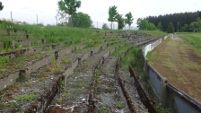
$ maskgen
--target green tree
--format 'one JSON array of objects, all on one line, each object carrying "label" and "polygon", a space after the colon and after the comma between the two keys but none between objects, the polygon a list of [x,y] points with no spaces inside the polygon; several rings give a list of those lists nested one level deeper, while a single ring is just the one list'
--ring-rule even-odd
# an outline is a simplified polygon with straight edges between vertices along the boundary
[{"label": "green tree", "polygon": [[91,27],[92,21],[89,15],[81,12],[77,12],[79,13],[75,13],[71,16],[70,20],[72,20],[72,23],[69,23],[74,27],[88,28]]},{"label": "green tree", "polygon": [[191,31],[196,32],[200,32],[201,30],[201,19],[199,18],[197,18],[196,21],[195,21],[189,24],[191,25],[189,26]]},{"label": "green tree", "polygon": [[189,26],[190,25],[186,24],[182,27],[181,27],[180,31],[183,32],[188,32],[189,30]]},{"label": "green tree", "polygon": [[198,22],[192,22],[190,25],[190,30],[194,32],[196,32],[200,31],[200,27]]},{"label": "green tree", "polygon": [[138,18],[137,22],[137,26],[139,29],[140,30],[148,30],[149,26],[149,21],[148,20],[144,20],[140,18]]},{"label": "green tree", "polygon": [[73,15],[75,12],[76,14],[77,8],[79,8],[81,5],[81,1],[73,0],[60,0],[58,3],[59,10],[69,15],[68,19],[68,21],[72,14]]},{"label": "green tree", "polygon": [[109,7],[109,16],[108,21],[110,21],[111,23],[111,30],[112,28],[112,22],[117,21],[116,20],[118,13],[117,12],[117,8],[114,4],[114,6]]},{"label": "green tree", "polygon": [[145,19],[138,18],[137,22],[137,26],[139,29],[140,30],[156,30],[157,28],[154,24]]},{"label": "green tree", "polygon": [[156,30],[157,28],[154,24],[149,22],[148,30]]},{"label": "green tree", "polygon": [[174,26],[172,22],[169,22],[167,30],[168,33],[173,33],[175,30]]},{"label": "green tree", "polygon": [[159,30],[163,31],[163,27],[161,22],[160,21],[157,25],[157,29],[159,29]]},{"label": "green tree", "polygon": [[131,12],[128,13],[124,16],[126,16],[125,23],[129,25],[129,29],[130,31],[130,26],[133,22],[133,20],[134,20]]},{"label": "green tree", "polygon": [[1,1],[0,3],[0,11],[3,10],[4,7]]},{"label": "green tree", "polygon": [[118,24],[118,29],[120,30],[121,28],[122,30],[125,25],[125,19],[121,16],[123,15],[118,14],[117,16],[117,20],[116,20]]},{"label": "green tree", "polygon": [[102,25],[102,29],[106,29],[105,30],[109,29],[108,25],[105,23]]}]

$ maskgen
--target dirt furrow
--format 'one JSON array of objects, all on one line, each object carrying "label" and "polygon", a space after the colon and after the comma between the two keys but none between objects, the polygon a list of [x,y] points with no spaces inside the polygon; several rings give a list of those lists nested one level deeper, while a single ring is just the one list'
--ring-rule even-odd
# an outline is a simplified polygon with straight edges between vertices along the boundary
[{"label": "dirt furrow", "polygon": [[97,112],[118,113],[123,113],[121,112],[128,113],[130,112],[125,99],[122,92],[120,87],[116,79],[115,72],[115,64],[116,58],[115,58],[111,56],[107,59],[105,61],[103,65],[97,70],[96,83],[97,81],[94,93],[94,103],[95,107],[94,111]]}]

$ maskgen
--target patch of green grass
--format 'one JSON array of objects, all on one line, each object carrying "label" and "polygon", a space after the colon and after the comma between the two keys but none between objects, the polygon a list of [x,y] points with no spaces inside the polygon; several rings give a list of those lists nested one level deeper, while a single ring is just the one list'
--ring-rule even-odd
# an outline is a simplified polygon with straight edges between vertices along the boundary
[{"label": "patch of green grass", "polygon": [[19,105],[14,102],[11,102],[10,104],[10,108],[13,110],[21,112],[23,111],[23,108]]},{"label": "patch of green grass", "polygon": [[67,92],[66,90],[66,96],[69,97],[72,95],[72,91],[68,90]]},{"label": "patch of green grass", "polygon": [[193,49],[197,55],[201,57],[201,51],[200,53],[201,46],[200,42],[201,44],[201,33],[178,33],[178,37],[179,36],[183,39],[184,39],[187,44],[192,48],[190,49]]},{"label": "patch of green grass", "polygon": [[[152,100],[158,101],[158,100],[155,94],[153,89],[152,88],[152,87],[149,83],[148,81],[144,81],[146,82],[145,87],[148,93]],[[148,80],[148,79],[147,78],[147,80]]]},{"label": "patch of green grass", "polygon": [[63,58],[62,56],[61,61],[66,64],[70,64],[72,62],[72,58]]},{"label": "patch of green grass", "polygon": [[0,64],[2,64],[2,65],[6,63],[10,62],[10,58],[7,56],[1,56],[0,59]]},{"label": "patch of green grass", "polygon": [[185,40],[187,40],[185,41],[194,47],[198,49],[201,49],[201,43],[200,45],[201,41],[201,33],[178,33],[178,35],[184,39]]},{"label": "patch of green grass", "polygon": [[73,96],[77,96],[81,93],[80,90],[79,90],[73,89],[75,90],[67,90],[66,92],[66,96],[69,97]]},{"label": "patch of green grass", "polygon": [[170,113],[170,110],[167,108],[160,107],[162,106],[158,103],[156,103],[155,106],[154,106],[157,112],[158,113]]},{"label": "patch of green grass", "polygon": [[51,64],[52,70],[55,75],[61,74],[63,70],[61,64],[61,62],[56,60],[54,59],[55,58],[51,59]]},{"label": "patch of green grass", "polygon": [[100,106],[99,108],[98,106],[98,111],[101,113],[110,113],[110,109],[106,107]]},{"label": "patch of green grass", "polygon": [[149,51],[146,56],[146,58],[150,60],[151,59],[153,59],[153,57],[150,51]]},{"label": "patch of green grass", "polygon": [[82,50],[80,49],[75,49],[77,50],[73,51],[73,53],[78,54],[82,52]]},{"label": "patch of green grass", "polygon": [[59,81],[57,83],[57,88],[59,92],[60,93],[64,91],[64,81],[65,83],[64,79],[60,78],[59,77]]},{"label": "patch of green grass", "polygon": [[81,93],[80,90],[75,90],[71,93],[73,93],[73,95],[77,96]]},{"label": "patch of green grass", "polygon": [[130,64],[134,67],[135,67],[136,70],[141,71],[142,71],[143,63],[142,52],[140,48],[134,47],[132,48],[131,49],[126,55],[127,56],[123,56],[125,57],[120,61],[120,65],[121,69],[126,70],[128,69],[128,65]]},{"label": "patch of green grass", "polygon": [[[120,45],[125,43],[124,41],[123,43],[119,41],[119,42],[113,44],[107,47],[106,50],[110,50],[114,48],[115,47],[120,46]],[[125,39],[125,41],[126,41],[126,40]]]},{"label": "patch of green grass", "polygon": [[127,49],[131,47],[131,45],[128,45],[124,46],[119,48],[121,49],[119,49],[112,53],[114,54],[111,54],[115,57],[120,57]]},{"label": "patch of green grass", "polygon": [[4,38],[2,41],[3,45],[3,49],[7,51],[5,52],[8,52],[13,49],[12,44],[12,40],[9,38]]},{"label": "patch of green grass", "polygon": [[87,88],[91,87],[89,85],[89,83],[81,81],[76,81],[78,82],[73,83],[73,87],[78,87],[83,88],[81,87]]},{"label": "patch of green grass", "polygon": [[[27,34],[30,34],[30,39],[34,39],[35,40],[40,39],[44,39],[50,44],[64,42],[66,42],[66,45],[69,46],[84,43],[86,43],[89,39],[96,40],[100,39],[100,35],[101,36],[105,33],[103,32],[99,32],[100,30],[88,28],[82,29],[84,28],[79,28],[64,26],[53,26],[47,25],[49,26],[38,25],[20,24],[15,24],[10,22],[2,21],[0,23],[1,23],[0,30],[14,30],[18,31],[18,30],[22,31],[22,30],[27,32]],[[83,40],[83,39],[87,39],[87,40]],[[89,45],[90,47],[90,44]]]},{"label": "patch of green grass", "polygon": [[126,106],[125,102],[120,101],[116,101],[114,104],[115,107],[119,109],[121,109],[125,107],[126,107]]},{"label": "patch of green grass", "polygon": [[176,65],[174,65],[176,64],[169,60],[166,60],[166,63],[165,61],[163,65],[167,66],[169,68],[173,71],[176,71],[177,69]]},{"label": "patch of green grass", "polygon": [[19,95],[12,97],[15,99],[13,100],[20,101],[30,101],[36,99],[37,96],[35,94],[31,94],[27,95],[29,94],[25,94],[23,95]]}]

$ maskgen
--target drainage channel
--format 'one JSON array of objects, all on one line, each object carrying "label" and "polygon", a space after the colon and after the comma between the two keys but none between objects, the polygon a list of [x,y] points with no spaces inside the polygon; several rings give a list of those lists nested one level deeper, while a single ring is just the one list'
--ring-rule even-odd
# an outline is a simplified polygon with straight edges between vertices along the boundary
[{"label": "drainage channel", "polygon": [[140,99],[140,97],[137,91],[135,83],[133,77],[131,77],[129,73],[121,70],[119,67],[120,58],[121,59],[122,59],[124,55],[121,56],[121,57],[117,59],[115,66],[115,71],[117,78],[118,82],[125,97],[131,113],[149,113],[147,108],[145,107]]},{"label": "drainage channel", "polygon": [[104,64],[100,65],[99,68],[96,69],[94,75],[94,79],[95,83],[92,90],[93,94],[91,94],[93,98],[92,99],[94,109],[89,109],[88,113],[97,113],[101,112],[112,113],[130,113],[130,110],[126,102],[126,99],[123,94],[121,88],[118,83],[116,79],[115,72],[115,63],[116,59],[114,57],[110,56],[109,58],[105,59]]}]

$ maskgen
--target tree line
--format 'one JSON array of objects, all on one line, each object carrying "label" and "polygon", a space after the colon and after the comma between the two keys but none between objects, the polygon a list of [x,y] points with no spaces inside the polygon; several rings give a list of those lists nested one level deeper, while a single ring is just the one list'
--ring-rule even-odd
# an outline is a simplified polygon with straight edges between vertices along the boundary
[{"label": "tree line", "polygon": [[[115,22],[119,23],[118,24],[118,28],[119,30],[124,28],[127,23],[129,26],[129,30],[130,28],[130,27],[133,22],[133,20],[134,20],[131,12],[129,12],[126,14],[125,15],[126,18],[124,18],[122,14],[119,14],[117,10],[117,6],[114,5],[114,6],[109,7],[108,14],[109,14],[108,21],[112,22],[111,23],[111,29],[113,29],[112,23]],[[105,28],[107,25],[104,24],[102,28]]]},{"label": "tree line", "polygon": [[[149,16],[143,19],[141,19],[140,18],[139,22],[141,21],[143,20],[143,23],[146,24],[146,22],[144,22],[145,21],[150,22],[148,23],[154,24],[156,28],[161,30],[164,31],[168,31],[171,23],[173,26],[174,31],[172,32],[200,32],[201,30],[201,19],[200,21],[201,15],[201,11],[196,11],[198,12],[192,12],[178,13],[170,14],[155,16]],[[146,29],[139,23],[138,26],[142,29]]]}]

